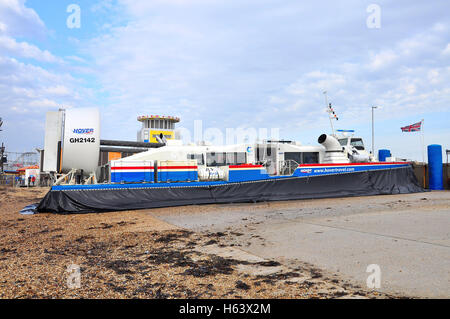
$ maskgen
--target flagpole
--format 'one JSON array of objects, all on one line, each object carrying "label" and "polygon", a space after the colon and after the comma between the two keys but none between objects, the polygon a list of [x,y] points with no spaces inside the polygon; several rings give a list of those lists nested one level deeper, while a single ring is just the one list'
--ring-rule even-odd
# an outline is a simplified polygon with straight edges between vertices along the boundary
[{"label": "flagpole", "polygon": [[422,126],[421,130],[422,132],[422,154],[423,162],[425,165],[425,153],[424,136],[424,119],[421,120]]}]

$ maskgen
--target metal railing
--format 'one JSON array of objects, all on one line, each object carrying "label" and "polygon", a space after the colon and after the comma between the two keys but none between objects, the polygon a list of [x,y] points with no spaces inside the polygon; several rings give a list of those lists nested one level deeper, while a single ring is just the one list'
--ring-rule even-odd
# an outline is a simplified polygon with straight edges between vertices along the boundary
[{"label": "metal railing", "polygon": [[279,174],[282,175],[292,175],[299,165],[300,164],[293,160],[285,160],[279,162]]}]

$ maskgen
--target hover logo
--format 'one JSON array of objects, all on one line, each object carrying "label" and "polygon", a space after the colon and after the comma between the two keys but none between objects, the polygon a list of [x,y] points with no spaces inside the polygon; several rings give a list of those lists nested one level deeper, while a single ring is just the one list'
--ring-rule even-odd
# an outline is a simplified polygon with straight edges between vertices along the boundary
[{"label": "hover logo", "polygon": [[92,128],[85,128],[81,129],[74,129],[73,132],[75,134],[92,134],[94,133],[94,129]]}]

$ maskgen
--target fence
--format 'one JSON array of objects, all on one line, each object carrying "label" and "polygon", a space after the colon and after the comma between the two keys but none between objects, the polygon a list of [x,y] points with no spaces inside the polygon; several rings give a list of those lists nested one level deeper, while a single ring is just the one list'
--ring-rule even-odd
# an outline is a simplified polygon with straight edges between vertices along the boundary
[{"label": "fence", "polygon": [[13,175],[9,175],[4,174],[0,175],[0,185],[3,186],[11,186],[11,187],[15,186],[15,176]]},{"label": "fence", "polygon": [[[417,178],[421,186],[425,188],[429,188],[429,180],[428,165],[426,164],[418,164],[414,163],[413,166],[414,171]],[[444,162],[443,167],[443,185],[445,189],[450,189],[450,164]]]}]

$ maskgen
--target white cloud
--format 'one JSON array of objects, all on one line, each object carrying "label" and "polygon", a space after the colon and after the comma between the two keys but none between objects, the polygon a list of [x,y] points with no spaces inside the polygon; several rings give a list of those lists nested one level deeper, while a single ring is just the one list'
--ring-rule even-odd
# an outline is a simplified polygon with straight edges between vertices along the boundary
[{"label": "white cloud", "polygon": [[431,84],[437,84],[442,81],[441,80],[439,70],[435,69],[432,69],[428,71],[427,77]]},{"label": "white cloud", "polygon": [[450,55],[450,43],[448,43],[446,47],[442,52],[444,55]]},{"label": "white cloud", "polygon": [[286,99],[278,97],[279,96],[270,96],[269,99],[269,103],[272,104],[281,104],[286,102]]},{"label": "white cloud", "polygon": [[33,36],[44,37],[46,30],[45,25],[34,10],[25,6],[25,0],[2,0],[0,3],[0,20],[3,25],[3,32],[13,36]]},{"label": "white cloud", "polygon": [[71,90],[69,90],[66,86],[62,85],[55,85],[57,86],[49,87],[45,88],[45,92],[49,94],[49,95],[62,96],[67,96],[71,94]]},{"label": "white cloud", "polygon": [[369,69],[373,70],[374,71],[384,68],[392,64],[398,57],[392,50],[386,50],[388,51],[383,51],[379,53],[375,54],[373,54],[369,65],[368,64]]},{"label": "white cloud", "polygon": [[412,94],[416,93],[417,89],[415,85],[413,84],[407,84],[406,86],[405,84],[404,90],[405,90],[407,94]]},{"label": "white cloud", "polygon": [[112,10],[114,5],[113,0],[100,0],[90,7],[91,11],[96,13],[101,12]]},{"label": "white cloud", "polygon": [[6,24],[5,24],[1,22],[0,23],[0,34],[5,33],[6,33],[7,28]]},{"label": "white cloud", "polygon": [[[44,24],[34,10],[25,6],[25,0],[2,0],[0,4],[0,105],[2,112],[2,117],[12,124],[14,119],[18,120],[17,125],[9,126],[8,130],[15,131],[17,127],[27,127],[27,131],[32,129],[25,124],[33,122],[33,134],[28,131],[23,135],[36,134],[30,138],[34,140],[38,137],[37,133],[36,119],[45,114],[46,110],[58,108],[63,105],[76,105],[82,100],[80,96],[87,92],[80,86],[80,82],[67,73],[68,66],[63,59],[26,41],[17,41],[17,37],[34,39],[39,38],[44,38],[47,31]],[[49,69],[32,64],[36,62],[52,63]],[[26,118],[20,118],[19,114],[28,114]],[[24,59],[33,61],[24,64]],[[18,135],[22,139],[22,135]]]},{"label": "white cloud", "polygon": [[88,62],[84,59],[78,56],[71,55],[73,56],[66,56],[65,59],[79,63],[85,63]]},{"label": "white cloud", "polygon": [[444,32],[448,30],[448,26],[444,23],[439,22],[435,24],[434,24],[432,28],[432,31],[439,32]]},{"label": "white cloud", "polygon": [[[430,64],[434,63],[439,63],[439,54],[436,54],[442,49],[443,41],[446,37],[442,33],[443,29],[447,25],[438,23],[426,30],[411,35],[402,39],[391,45],[389,49],[384,48],[376,52],[370,52],[370,60],[366,67],[372,71],[384,71],[390,68],[397,66],[407,67],[409,64],[415,66],[418,62],[422,63],[425,61]],[[441,53],[445,55],[448,51],[450,54],[450,44]]]},{"label": "white cloud", "polygon": [[56,101],[45,98],[43,99],[39,99],[33,100],[28,103],[28,106],[32,108],[41,108],[48,109],[61,107],[62,105],[57,103]]},{"label": "white cloud", "polygon": [[420,37],[415,37],[417,38],[410,38],[400,42],[399,45],[401,48],[401,54],[406,55],[414,54],[427,46],[427,40]]},{"label": "white cloud", "polygon": [[[360,80],[362,68],[350,68],[343,65],[333,67],[335,72],[313,71],[299,77],[294,83],[287,86],[283,93],[276,96],[278,101],[284,101],[276,105],[282,110],[278,118],[272,115],[272,122],[279,123],[280,127],[296,127],[300,122],[302,129],[316,130],[320,127],[326,130],[327,118],[325,111],[325,97],[322,92],[328,90],[328,99],[333,105],[339,117],[339,122],[335,123],[341,128],[350,128],[363,125],[370,122],[370,105],[383,105],[383,111],[376,115],[383,120],[401,119],[412,114],[421,116],[430,112],[446,112],[450,103],[449,89],[444,85],[450,81],[450,67],[443,66],[430,69],[423,66],[404,68],[390,69],[386,76],[381,76],[374,80]],[[273,100],[273,96],[267,96],[268,104]],[[269,117],[270,112],[260,115]],[[302,93],[298,94],[300,88]],[[323,81],[328,78],[328,82]]]},{"label": "white cloud", "polygon": [[[216,7],[221,5],[225,3],[230,3],[230,1],[224,0],[217,0],[213,1],[209,0],[158,0],[146,1],[124,0],[119,0],[119,3],[125,7],[127,11],[136,16],[145,16],[150,12],[159,8],[164,7],[172,7],[190,8],[199,6],[206,7]],[[111,2],[107,0],[103,0],[103,2]]]},{"label": "white cloud", "polygon": [[42,113],[45,109],[53,109],[65,105],[79,104],[81,100],[80,95],[75,93],[75,86],[77,92],[82,91],[76,79],[65,73],[54,73],[31,64],[26,64],[15,59],[4,57],[0,57],[0,69],[5,71],[0,74],[0,104],[4,110],[2,116],[6,118],[16,112]]},{"label": "white cloud", "polygon": [[18,42],[14,39],[10,37],[4,36],[0,36],[0,53],[3,53],[5,55],[10,55],[15,57],[30,58],[40,61],[47,62],[62,62],[62,59],[56,57],[46,50],[41,50],[37,47],[26,42]]}]

